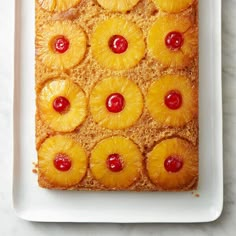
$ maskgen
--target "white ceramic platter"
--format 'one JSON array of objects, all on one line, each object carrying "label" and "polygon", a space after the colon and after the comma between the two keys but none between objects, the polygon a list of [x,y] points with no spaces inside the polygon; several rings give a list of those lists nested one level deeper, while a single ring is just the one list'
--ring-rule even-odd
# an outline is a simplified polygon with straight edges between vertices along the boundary
[{"label": "white ceramic platter", "polygon": [[14,130],[14,159],[13,182],[13,205],[18,216],[24,219],[32,221],[57,222],[122,222],[126,223],[133,222],[204,222],[216,220],[221,214],[223,203],[222,124],[221,61],[221,0],[200,0],[200,180],[198,193],[201,197],[196,197],[191,192],[179,193],[169,193],[153,192],[147,193],[125,192],[99,192],[53,191],[45,190],[38,187],[37,182],[37,176],[32,173],[32,162],[36,160],[34,125],[35,102],[34,85],[34,0],[16,0],[16,13],[15,38],[16,42],[15,53]]}]

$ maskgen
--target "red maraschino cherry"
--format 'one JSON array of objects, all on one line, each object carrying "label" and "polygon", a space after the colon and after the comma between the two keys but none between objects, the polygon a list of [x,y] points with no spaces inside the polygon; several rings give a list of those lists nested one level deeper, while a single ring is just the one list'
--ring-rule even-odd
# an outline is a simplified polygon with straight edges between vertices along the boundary
[{"label": "red maraschino cherry", "polygon": [[177,156],[170,156],[165,160],[164,164],[166,171],[169,172],[175,173],[179,171],[180,171],[183,166],[183,161]]},{"label": "red maraschino cherry", "polygon": [[62,96],[60,96],[56,98],[55,99],[53,103],[53,106],[54,110],[60,113],[63,113],[67,112],[70,106],[70,103],[68,99]]},{"label": "red maraschino cherry", "polygon": [[168,108],[172,110],[176,110],[180,108],[182,105],[182,96],[180,92],[176,90],[173,90],[169,91],[165,97],[165,104]]},{"label": "red maraschino cherry", "polygon": [[114,93],[109,96],[108,97],[106,101],[106,106],[108,111],[113,113],[117,113],[121,112],[124,108],[125,104],[125,100],[123,96],[119,93]]},{"label": "red maraschino cherry", "polygon": [[111,37],[108,44],[109,44],[110,49],[115,53],[117,54],[121,54],[125,52],[128,48],[128,42],[123,36],[119,35],[115,35]]},{"label": "red maraschino cherry", "polygon": [[183,47],[184,39],[182,33],[175,31],[168,33],[165,39],[165,43],[167,47],[171,50],[177,50],[181,49],[182,45]]},{"label": "red maraschino cherry", "polygon": [[62,171],[64,172],[69,170],[70,169],[72,164],[70,158],[65,154],[59,153],[54,160],[54,165],[57,170]]},{"label": "red maraschino cherry", "polygon": [[123,167],[120,155],[118,154],[112,154],[108,156],[107,161],[107,165],[109,169],[113,172],[118,172],[122,170],[123,168]]},{"label": "red maraschino cherry", "polygon": [[62,54],[66,52],[69,48],[69,46],[70,44],[68,39],[63,36],[59,36],[59,37],[55,39],[54,46],[55,51],[58,53]]}]

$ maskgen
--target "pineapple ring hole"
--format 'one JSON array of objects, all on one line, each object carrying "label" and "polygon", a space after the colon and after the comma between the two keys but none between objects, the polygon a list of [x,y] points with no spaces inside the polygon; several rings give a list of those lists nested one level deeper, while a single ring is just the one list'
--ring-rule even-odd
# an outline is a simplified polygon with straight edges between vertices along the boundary
[{"label": "pineapple ring hole", "polygon": [[181,32],[175,31],[171,31],[173,32],[169,32],[166,36],[165,39],[165,43],[167,47],[168,48],[173,51],[177,51],[180,50],[184,43],[184,41],[183,34]]},{"label": "pineapple ring hole", "polygon": [[127,51],[128,47],[128,42],[125,37],[124,37],[120,35],[114,35],[109,39],[108,44],[109,48],[116,54],[121,54]]},{"label": "pineapple ring hole", "polygon": [[63,153],[58,153],[53,161],[55,168],[60,171],[64,172],[69,171],[72,165],[71,158],[70,160],[69,156]]},{"label": "pineapple ring hole", "polygon": [[67,50],[68,52],[68,50],[70,46],[70,42],[68,38],[67,38],[63,35],[58,35],[54,37],[50,40],[49,45],[50,48],[53,52],[61,54],[65,53]]},{"label": "pineapple ring hole", "polygon": [[164,163],[164,166],[167,172],[175,173],[180,171],[182,169],[183,165],[183,161],[181,157],[177,155],[172,155],[168,157],[167,157]]},{"label": "pineapple ring hole", "polygon": [[110,154],[107,159],[107,166],[110,171],[114,172],[118,172],[122,171],[124,166],[123,167],[123,162],[121,156],[119,154],[115,153],[114,154]]},{"label": "pineapple ring hole", "polygon": [[165,104],[168,108],[172,110],[176,110],[180,108],[182,106],[183,100],[181,93],[177,90],[173,90],[169,91],[166,95],[164,99],[165,103]]}]

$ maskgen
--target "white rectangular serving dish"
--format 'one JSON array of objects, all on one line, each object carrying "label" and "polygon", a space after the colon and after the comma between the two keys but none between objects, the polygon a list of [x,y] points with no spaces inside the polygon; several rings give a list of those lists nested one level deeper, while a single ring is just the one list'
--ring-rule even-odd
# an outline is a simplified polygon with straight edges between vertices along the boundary
[{"label": "white rectangular serving dish", "polygon": [[72,191],[52,191],[39,188],[37,184],[37,176],[32,173],[32,162],[36,161],[34,122],[35,113],[34,68],[34,0],[16,0],[15,51],[14,132],[14,159],[13,182],[13,205],[17,215],[25,220],[47,222],[121,222],[125,223],[146,222],[207,222],[216,220],[222,213],[223,201],[222,125],[221,58],[221,0],[200,0],[200,177],[198,194],[200,198],[189,192],[177,193],[155,192],[94,192]]}]

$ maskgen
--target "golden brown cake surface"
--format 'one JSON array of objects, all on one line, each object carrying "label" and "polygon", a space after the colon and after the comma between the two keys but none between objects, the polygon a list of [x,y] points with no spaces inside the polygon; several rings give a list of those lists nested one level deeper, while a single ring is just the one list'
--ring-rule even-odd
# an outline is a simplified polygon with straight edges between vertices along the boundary
[{"label": "golden brown cake surface", "polygon": [[[112,1],[99,0],[63,1],[57,0],[55,6],[49,6],[50,0],[36,0],[36,48],[35,85],[37,110],[36,115],[36,148],[38,152],[38,182],[41,187],[52,189],[85,190],[121,190],[144,191],[183,191],[196,189],[198,181],[198,1],[150,0],[113,1],[121,3],[108,5]],[[123,35],[129,45],[122,44],[124,52],[120,53],[111,50],[109,41],[116,35]],[[106,107],[109,94],[126,101],[118,112]],[[55,111],[55,99],[60,104],[68,107],[62,111]],[[181,97],[180,107],[170,99]],[[67,98],[62,101],[58,97]],[[169,108],[164,104],[169,102]],[[64,5],[60,2],[69,2]],[[171,2],[180,2],[179,5]]]}]

